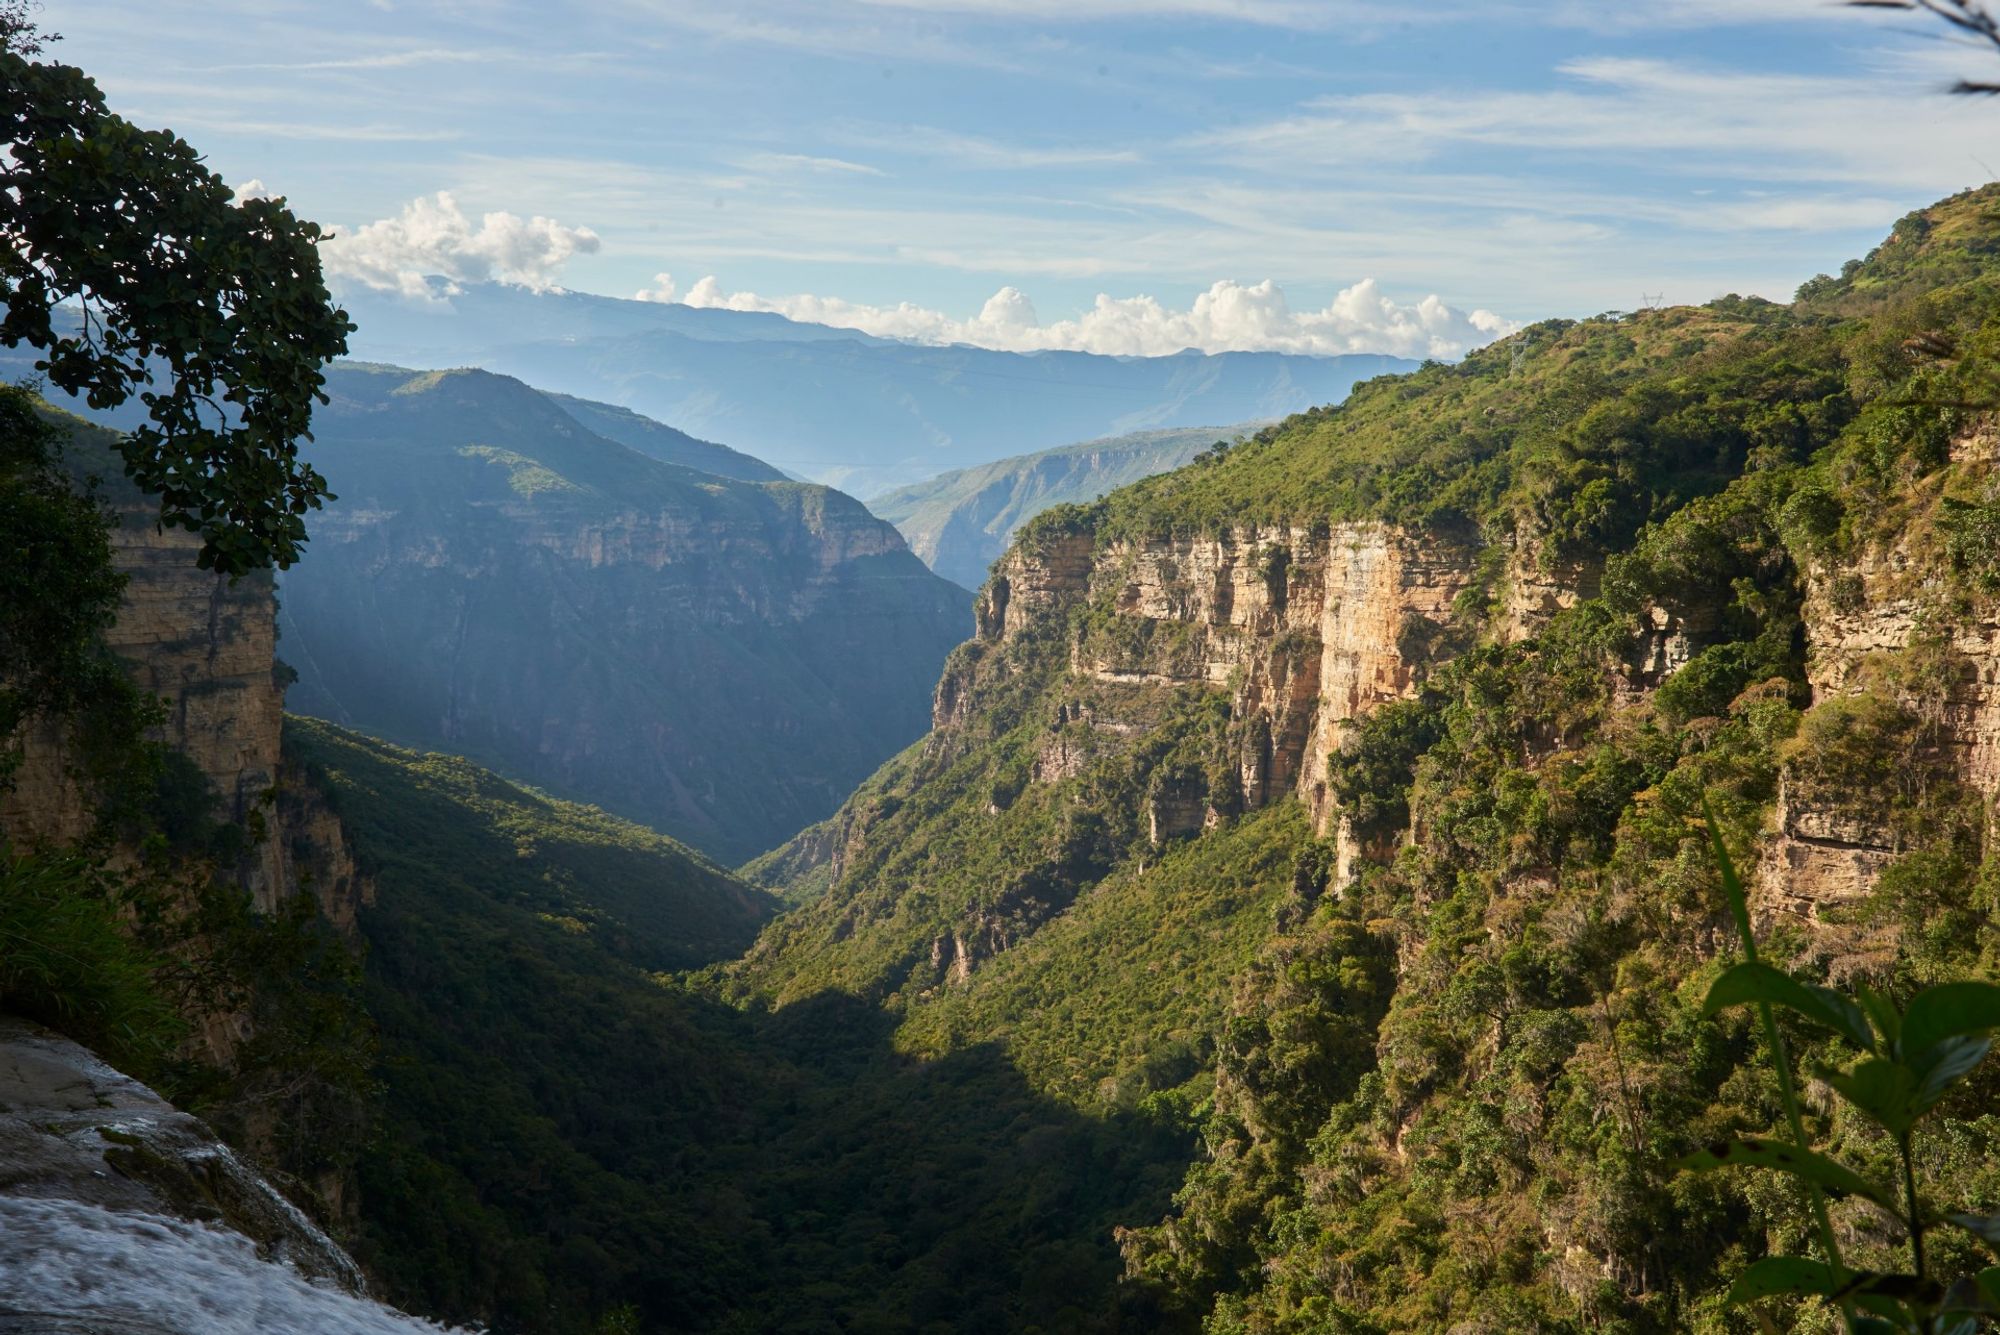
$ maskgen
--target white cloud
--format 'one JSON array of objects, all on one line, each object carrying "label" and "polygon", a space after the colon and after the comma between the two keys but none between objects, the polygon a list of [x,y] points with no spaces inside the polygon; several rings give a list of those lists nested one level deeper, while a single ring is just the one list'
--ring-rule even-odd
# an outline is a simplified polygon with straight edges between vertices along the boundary
[{"label": "white cloud", "polygon": [[452,282],[499,280],[541,289],[553,287],[556,274],[573,255],[598,251],[600,238],[588,228],[570,227],[542,215],[525,219],[506,211],[484,213],[476,227],[448,191],[412,201],[399,215],[350,230],[339,229],[321,250],[328,276],[421,299],[431,295],[425,279],[434,275]]},{"label": "white cloud", "polygon": [[958,168],[984,170],[1019,170],[1058,167],[1082,167],[1136,163],[1142,159],[1138,151],[1093,144],[1070,146],[1013,144],[926,126],[854,128],[839,133],[846,142],[875,149],[930,158]]},{"label": "white cloud", "polygon": [[886,175],[881,169],[865,164],[832,157],[825,157],[794,153],[766,153],[753,154],[742,160],[739,165],[750,171],[776,171],[799,170],[820,173],[836,173],[879,177]]},{"label": "white cloud", "polygon": [[261,179],[253,178],[233,187],[232,202],[239,205],[245,201],[275,198],[277,193],[269,189]]},{"label": "white cloud", "polygon": [[1361,6],[1332,4],[1329,0],[861,0],[867,6],[931,13],[951,13],[1012,19],[1089,21],[1124,18],[1151,19],[1212,19],[1281,27],[1326,27],[1344,17],[1352,17]]},{"label": "white cloud", "polygon": [[806,294],[769,299],[750,291],[726,292],[714,275],[699,280],[682,295],[666,273],[640,299],[683,302],[689,306],[778,313],[795,320],[857,329],[875,335],[937,345],[959,343],[1010,351],[1071,350],[1113,355],[1160,356],[1191,348],[1206,352],[1273,351],[1318,355],[1369,352],[1421,357],[1456,357],[1519,326],[1487,310],[1461,311],[1433,295],[1408,305],[1393,301],[1372,278],[1343,290],[1322,310],[1293,312],[1282,290],[1270,279],[1250,286],[1226,279],[1214,283],[1185,310],[1172,310],[1151,296],[1120,298],[1100,293],[1091,309],[1072,319],[1043,324],[1031,300],[1014,286],[1001,287],[972,318],[961,319],[907,302],[883,307]]}]

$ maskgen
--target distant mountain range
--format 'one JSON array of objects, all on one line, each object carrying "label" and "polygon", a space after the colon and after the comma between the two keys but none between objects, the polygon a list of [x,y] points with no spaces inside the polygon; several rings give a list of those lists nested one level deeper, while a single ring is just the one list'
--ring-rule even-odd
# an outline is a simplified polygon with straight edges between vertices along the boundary
[{"label": "distant mountain range", "polygon": [[868,497],[948,471],[1091,438],[1199,423],[1271,419],[1344,398],[1355,382],[1415,368],[1409,360],[1370,354],[1326,358],[1273,353],[1183,353],[1166,357],[1114,357],[1074,352],[1010,353],[964,346],[921,346],[759,314],[475,283],[423,303],[388,293],[359,292],[343,297],[359,328],[350,341],[357,356],[425,367],[481,366],[557,392],[620,405],[684,431],[724,439],[789,472]]},{"label": "distant mountain range", "polygon": [[1219,440],[1231,442],[1267,424],[1256,422],[1224,427],[1193,427],[1137,432],[1000,460],[968,469],[956,470],[877,496],[868,503],[873,513],[897,526],[914,552],[939,574],[967,588],[978,588],[1019,527],[1052,505],[1090,501],[1131,482],[1179,467]]},{"label": "distant mountain range", "polygon": [[819,485],[700,472],[636,452],[612,433],[667,453],[690,451],[746,474],[763,465],[608,408],[547,397],[515,379],[476,370],[426,373],[351,364],[334,367],[307,454],[339,495],[311,524],[308,556],[281,578],[280,653],[299,673],[288,707],[409,745],[461,754],[520,779],[647,823],[727,862],[744,859],[831,811],[861,777],[925,730],[931,689],[946,655],[970,630],[970,595],[928,571],[891,528],[849,497]]}]

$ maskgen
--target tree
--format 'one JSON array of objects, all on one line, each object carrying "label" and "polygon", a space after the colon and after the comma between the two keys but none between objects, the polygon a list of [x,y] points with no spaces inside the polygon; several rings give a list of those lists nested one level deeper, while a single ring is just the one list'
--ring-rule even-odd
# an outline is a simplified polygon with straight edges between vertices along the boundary
[{"label": "tree", "polygon": [[[2000,21],[1981,0],[1846,0],[1851,7],[1917,12],[1931,14],[1972,39],[2000,49]],[[2000,93],[2000,83],[1981,81],[1961,80],[1950,87],[1952,93],[1992,95]]]},{"label": "tree", "polygon": [[150,418],[120,441],[127,476],[160,499],[160,521],[201,535],[200,566],[232,574],[295,561],[306,538],[303,516],[329,496],[325,479],[298,457],[315,401],[324,403],[322,365],[345,352],[350,323],[325,288],[316,247],[323,234],[316,224],[296,218],[281,199],[237,200],[188,143],[166,131],[146,131],[109,112],[95,82],[73,66],[29,61],[41,41],[16,4],[0,6],[0,336],[0,343],[43,350],[38,366],[52,384],[102,411],[138,395]]}]

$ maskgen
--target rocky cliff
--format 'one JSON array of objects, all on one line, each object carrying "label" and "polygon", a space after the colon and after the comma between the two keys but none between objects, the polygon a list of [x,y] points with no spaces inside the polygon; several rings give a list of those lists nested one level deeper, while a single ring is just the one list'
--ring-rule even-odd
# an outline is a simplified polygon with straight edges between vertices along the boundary
[{"label": "rocky cliff", "polygon": [[[1339,821],[1328,791],[1328,765],[1353,723],[1380,704],[1410,695],[1436,647],[1425,631],[1450,627],[1456,601],[1477,577],[1477,551],[1379,523],[1236,527],[1211,536],[1095,542],[1089,533],[1066,534],[1011,550],[982,592],[976,618],[982,643],[999,646],[1039,625],[1066,623],[1074,610],[1098,609],[1071,644],[1069,670],[1079,681],[1133,687],[1194,687],[1226,696],[1232,745],[1216,786],[1180,784],[1169,826],[1182,833],[1213,823],[1224,812],[1255,810],[1289,794],[1303,800],[1318,830],[1335,832]],[[1058,757],[1038,776],[1051,781],[1077,772],[1079,756],[1064,715],[1052,724]],[[936,728],[949,729],[975,685],[949,676],[939,686]],[[1132,733],[1136,723],[1093,710],[1087,728],[1108,737]],[[959,671],[975,675],[983,657],[968,657]]]},{"label": "rocky cliff", "polygon": [[947,651],[965,635],[969,595],[926,571],[892,528],[840,493],[796,483],[743,481],[665,464],[603,437],[520,382],[479,372],[434,374],[340,367],[329,384],[334,401],[318,414],[312,456],[340,495],[314,523],[312,556],[282,580],[283,653],[299,674],[291,707],[403,742],[466,755],[517,777],[649,823],[730,861],[757,853],[832,810],[859,779],[922,731],[931,684]]},{"label": "rocky cliff", "polygon": [[307,1330],[389,1335],[439,1329],[367,1300],[362,1274],[348,1255],[198,1121],[74,1043],[26,1022],[0,1014],[0,1297],[0,1328],[24,1332],[116,1331],[128,1335]]},{"label": "rocky cliff", "polygon": [[[119,478],[109,437],[103,430],[75,422],[67,460],[79,475],[97,477],[117,523],[111,534],[114,564],[127,580],[119,613],[105,640],[141,688],[165,706],[155,737],[184,759],[209,791],[211,820],[242,826],[253,834],[238,865],[222,869],[249,890],[258,908],[266,911],[302,887],[314,891],[329,919],[347,929],[369,890],[353,866],[344,835],[315,793],[287,773],[281,754],[284,690],[276,657],[276,601],[268,572],[235,579],[201,570],[194,563],[200,541],[186,531],[159,527],[156,507]],[[58,730],[39,726],[23,738],[24,761],[10,788],[0,794],[0,829],[21,843],[68,843],[95,827],[100,813],[75,782],[72,746]]]},{"label": "rocky cliff", "polygon": [[[1039,1087],[1085,1108],[1191,1108],[1205,1144],[1164,1219],[1120,1234],[1128,1284],[1201,1328],[1296,1330],[1330,1319],[1359,1329],[1682,1328],[1740,1256],[1762,1254],[1787,1229],[1738,1192],[1691,1206],[1674,1163],[1717,1128],[1771,1125],[1772,1106],[1749,1086],[1746,1032],[1702,1016],[1699,997],[1734,940],[1706,822],[1756,875],[1752,911],[1772,956],[1807,977],[1889,991],[2000,968],[1990,819],[2000,754],[2000,482],[1987,400],[2000,349],[2000,188],[1906,218],[1879,251],[1784,305],[1745,299],[1530,329],[1453,367],[1430,367],[1088,504],[1052,509],[1024,527],[978,598],[975,639],[953,654],[935,692],[931,736],[870,779],[840,813],[752,869],[795,900],[729,975],[741,992],[787,1007],[831,987],[871,998],[896,1020],[899,1047],[926,1054],[997,1042]],[[1936,1191],[1991,1195],[1992,1177],[1937,1165]],[[1996,1153],[1976,1099],[1954,1107],[1954,1130]]]}]

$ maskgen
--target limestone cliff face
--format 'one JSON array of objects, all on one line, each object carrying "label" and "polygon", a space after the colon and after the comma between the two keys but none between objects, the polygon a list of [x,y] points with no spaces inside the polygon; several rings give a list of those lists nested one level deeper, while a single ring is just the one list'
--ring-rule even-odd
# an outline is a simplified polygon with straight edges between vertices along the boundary
[{"label": "limestone cliff face", "polygon": [[[283,694],[274,676],[275,608],[271,579],[254,575],[234,581],[195,567],[199,541],[189,532],[159,529],[145,505],[123,505],[112,538],[115,564],[129,577],[120,613],[107,638],[111,650],[127,662],[138,685],[164,702],[168,711],[161,738],[191,761],[216,792],[217,818],[246,824],[269,804],[278,783]],[[26,758],[13,790],[0,798],[0,826],[28,841],[65,842],[87,833],[97,814],[71,777],[73,758],[56,730],[40,727],[26,739]],[[243,873],[265,907],[283,883],[282,859],[274,841],[266,840]]]},{"label": "limestone cliff face", "polygon": [[[268,573],[233,580],[196,567],[199,540],[187,531],[160,529],[151,506],[142,502],[117,505],[118,525],[111,534],[115,564],[128,578],[121,609],[106,639],[140,686],[163,702],[167,714],[157,737],[192,762],[213,791],[214,819],[264,831],[237,867],[221,869],[247,887],[259,909],[269,910],[302,887],[312,890],[329,919],[346,932],[371,891],[355,868],[345,833],[318,793],[285,768],[281,754],[284,692],[275,673],[276,602]],[[57,728],[33,728],[24,739],[24,760],[11,789],[0,795],[0,829],[23,844],[70,842],[91,832],[99,813],[73,777],[74,755]]]},{"label": "limestone cliff face", "polygon": [[[981,684],[1006,670],[1006,646],[1027,636],[1063,636],[1072,678],[1134,688],[1128,695],[1061,704],[1055,711],[1030,778],[1057,784],[1147,726],[1147,688],[1196,686],[1228,695],[1233,756],[1227,789],[1164,775],[1143,814],[1158,843],[1215,825],[1220,812],[1254,809],[1293,793],[1306,805],[1320,834],[1337,838],[1336,883],[1345,883],[1359,854],[1387,855],[1353,844],[1329,791],[1329,769],[1351,721],[1414,691],[1428,662],[1475,635],[1513,642],[1532,636],[1553,614],[1599,592],[1601,566],[1544,568],[1525,539],[1504,553],[1501,582],[1477,625],[1456,624],[1455,603],[1478,583],[1481,552],[1377,524],[1239,528],[1212,537],[1103,541],[1086,532],[1046,533],[1016,546],[999,562],[976,607],[977,639],[953,658],[937,688],[930,749],[949,754],[959,733],[977,719]],[[1804,616],[1813,703],[1883,687],[1935,726],[1942,767],[1990,799],[2000,796],[2000,610],[1939,617],[1935,560],[1919,522],[1857,564],[1808,571]],[[1759,863],[1763,911],[1805,917],[1837,956],[1856,963],[1884,944],[1827,922],[1826,912],[1864,896],[1899,850],[1893,834],[1849,794],[1823,791],[1788,771]],[[1643,618],[1616,684],[1621,705],[1637,706],[1711,641],[1717,628],[1660,606]],[[1883,678],[1882,665],[1920,646],[1936,664],[1924,689]],[[1963,467],[1989,471],[2000,448],[1984,430],[1958,442],[1953,459]]]},{"label": "limestone cliff face", "polygon": [[[1930,738],[1919,761],[1967,785],[1990,803],[2000,795],[2000,610],[1988,600],[1965,605],[1951,594],[1936,551],[1928,515],[1920,505],[1907,525],[1854,561],[1809,569],[1804,614],[1808,646],[1807,674],[1816,705],[1869,690],[1890,697],[1930,725]],[[1867,894],[1879,873],[1901,850],[1878,805],[1845,793],[1821,791],[1788,772],[1782,781],[1773,836],[1763,864],[1765,887],[1773,905],[1814,920]],[[2000,436],[1988,422],[1952,443],[1953,468],[1976,478],[1991,476],[2000,453]]]},{"label": "limestone cliff face", "polygon": [[[987,647],[1060,622],[1070,609],[1094,605],[1108,612],[1119,633],[1077,636],[1071,647],[1071,669],[1088,680],[1136,686],[1199,686],[1228,694],[1234,744],[1232,791],[1191,792],[1184,781],[1164,785],[1147,816],[1162,837],[1210,824],[1217,809],[1257,809],[1290,792],[1302,798],[1323,834],[1340,828],[1328,790],[1328,769],[1349,723],[1415,689],[1434,634],[1452,624],[1454,601],[1475,581],[1476,552],[1376,523],[1310,527],[1240,527],[1212,537],[1097,543],[1086,533],[1018,545],[1000,562],[977,607],[979,644],[955,661],[938,690],[935,724],[941,733],[959,722]],[[1076,772],[1088,745],[1079,742],[1074,721],[1101,735],[1133,731],[1137,723],[1097,709],[1077,719],[1057,718],[1036,777],[1050,782]]]}]

